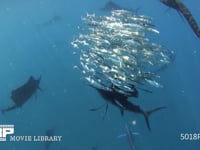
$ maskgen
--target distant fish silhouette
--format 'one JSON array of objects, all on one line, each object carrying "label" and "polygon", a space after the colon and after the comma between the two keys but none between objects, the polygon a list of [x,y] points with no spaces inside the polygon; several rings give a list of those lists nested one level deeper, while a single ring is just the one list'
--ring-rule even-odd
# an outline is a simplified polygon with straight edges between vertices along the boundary
[{"label": "distant fish silhouette", "polygon": [[133,12],[136,10],[130,8],[122,7],[110,0],[110,1],[105,4],[103,8],[101,8],[101,10],[106,11],[119,10],[123,10],[121,9],[126,10]]},{"label": "distant fish silhouette", "polygon": [[[50,128],[46,130],[46,132],[45,136],[49,136],[47,137],[52,136],[53,136],[55,131],[54,130],[56,129],[52,128]],[[45,150],[50,150],[50,146],[52,142],[46,141],[45,144]]]},{"label": "distant fish silhouette", "polygon": [[59,22],[63,20],[63,17],[61,16],[56,15],[54,16],[49,20],[42,24],[44,26],[48,26],[54,23]]},{"label": "distant fish silhouette", "polygon": [[88,149],[90,150],[99,150],[97,148],[97,144],[96,146],[93,146]]},{"label": "distant fish silhouette", "polygon": [[22,106],[23,104],[27,102],[32,95],[36,93],[37,89],[40,89],[41,90],[39,86],[39,85],[41,78],[41,77],[38,79],[34,79],[31,75],[28,80],[25,84],[20,87],[16,89],[11,92],[11,99],[12,99],[14,103],[15,104],[7,108],[2,110],[2,113],[5,113],[6,112]]},{"label": "distant fish silhouette", "polygon": [[179,0],[160,0],[160,2],[161,2],[169,7],[176,9],[177,11],[183,15],[192,29],[196,35],[196,36],[200,38],[200,29],[196,21],[187,7]]},{"label": "distant fish silhouette", "polygon": [[90,147],[89,150],[97,150],[96,147]]}]

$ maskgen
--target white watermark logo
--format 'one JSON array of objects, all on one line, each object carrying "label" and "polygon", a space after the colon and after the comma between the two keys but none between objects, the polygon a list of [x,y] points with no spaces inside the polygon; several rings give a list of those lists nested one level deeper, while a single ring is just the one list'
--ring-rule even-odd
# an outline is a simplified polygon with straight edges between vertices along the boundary
[{"label": "white watermark logo", "polygon": [[11,135],[14,134],[14,125],[0,125],[0,142],[2,141],[19,142],[33,142],[31,141],[36,142],[60,142],[62,140],[62,136],[54,135],[50,135],[46,133],[46,135],[37,136],[33,135],[35,136],[25,135]]},{"label": "white watermark logo", "polygon": [[0,141],[6,141],[6,139],[7,135],[14,134],[14,125],[0,125]]}]

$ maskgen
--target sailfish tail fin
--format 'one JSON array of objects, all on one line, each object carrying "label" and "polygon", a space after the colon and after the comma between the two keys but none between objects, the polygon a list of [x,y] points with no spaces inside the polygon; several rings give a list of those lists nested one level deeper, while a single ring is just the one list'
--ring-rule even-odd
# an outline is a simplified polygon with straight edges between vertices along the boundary
[{"label": "sailfish tail fin", "polygon": [[150,132],[151,130],[149,119],[149,116],[153,113],[162,109],[168,108],[164,106],[161,107],[158,107],[151,110],[147,111],[143,113],[147,127]]}]

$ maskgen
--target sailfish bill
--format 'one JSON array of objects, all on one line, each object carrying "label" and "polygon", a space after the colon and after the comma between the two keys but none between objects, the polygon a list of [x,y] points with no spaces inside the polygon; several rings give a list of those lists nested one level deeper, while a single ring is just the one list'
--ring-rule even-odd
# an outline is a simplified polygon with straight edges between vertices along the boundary
[{"label": "sailfish bill", "polygon": [[13,100],[14,104],[11,106],[7,108],[1,110],[3,114],[4,112],[5,114],[5,112],[13,110],[13,109],[21,107],[21,106],[29,100],[32,96],[33,95],[36,93],[37,89],[40,89],[41,90],[39,86],[39,85],[41,78],[40,76],[38,79],[36,79],[32,76],[30,76],[27,82],[18,88],[12,91],[11,94],[11,99]]}]

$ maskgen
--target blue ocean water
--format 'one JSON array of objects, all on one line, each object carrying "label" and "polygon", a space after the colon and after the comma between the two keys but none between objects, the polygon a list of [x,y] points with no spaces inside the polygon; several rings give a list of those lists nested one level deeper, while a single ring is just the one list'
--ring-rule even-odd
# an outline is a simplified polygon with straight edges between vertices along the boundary
[{"label": "blue ocean water", "polygon": [[[0,108],[2,109],[12,105],[12,101],[10,97],[11,91],[17,88],[25,82],[32,75],[37,78],[42,77],[40,86],[43,90],[36,93],[23,107],[0,115],[0,124],[15,124],[15,131],[14,135],[32,136],[45,135],[45,131],[50,128],[54,128],[54,134],[63,136],[62,142],[51,142],[51,150],[89,150],[96,146],[98,150],[130,150],[128,141],[126,137],[121,139],[117,138],[121,133],[126,133],[125,124],[129,124],[130,129],[140,134],[135,137],[135,146],[137,150],[186,150],[188,149],[195,150],[200,148],[200,140],[180,140],[181,133],[200,134],[200,121],[199,117],[200,111],[199,93],[200,75],[200,42],[184,19],[182,19],[176,11],[167,7],[156,0],[112,0],[121,6],[135,9],[139,7],[138,14],[150,16],[160,33],[160,34],[152,36],[152,40],[175,52],[176,58],[174,62],[168,66],[169,67],[158,74],[162,77],[158,81],[165,86],[160,89],[156,88],[152,88],[153,94],[148,94],[141,91],[138,99],[131,99],[131,101],[138,103],[144,110],[148,110],[158,106],[167,106],[167,109],[157,112],[150,117],[150,121],[152,132],[148,132],[143,116],[128,112],[122,117],[116,107],[109,105],[108,111],[104,119],[105,108],[95,112],[88,111],[91,108],[95,108],[105,103],[95,90],[86,85],[81,79],[81,74],[79,70],[73,69],[73,66],[79,64],[79,56],[73,55],[74,49],[70,43],[79,32],[78,27],[83,25],[81,18],[88,13],[94,13],[98,15],[108,15],[110,12],[104,12],[100,10],[108,0],[97,1],[91,0],[31,0],[1,0],[0,5],[0,16],[1,20],[0,27],[0,101]],[[7,142],[0,142],[0,150],[45,150],[45,142],[28,142],[22,141],[17,142],[5,141]],[[199,16],[200,10],[198,0],[183,0],[184,4],[189,8],[197,22],[200,26],[200,20]],[[130,124],[133,120],[137,121],[136,125]]]}]

